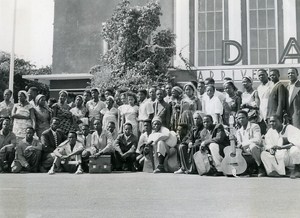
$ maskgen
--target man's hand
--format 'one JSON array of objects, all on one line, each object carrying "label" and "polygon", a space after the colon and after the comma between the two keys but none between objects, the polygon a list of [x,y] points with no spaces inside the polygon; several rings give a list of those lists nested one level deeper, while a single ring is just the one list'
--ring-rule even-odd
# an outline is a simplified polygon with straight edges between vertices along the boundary
[{"label": "man's hand", "polygon": [[190,143],[189,141],[188,146],[189,149],[194,147],[193,143],[191,141]]},{"label": "man's hand", "polygon": [[68,158],[70,157],[67,155],[62,155],[61,158],[63,160],[67,159]]}]

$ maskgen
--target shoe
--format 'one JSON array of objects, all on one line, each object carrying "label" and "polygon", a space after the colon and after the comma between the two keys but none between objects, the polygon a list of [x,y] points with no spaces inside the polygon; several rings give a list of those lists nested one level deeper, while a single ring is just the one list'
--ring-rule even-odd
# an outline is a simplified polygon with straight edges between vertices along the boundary
[{"label": "shoe", "polygon": [[53,167],[51,167],[51,168],[48,172],[49,175],[51,175],[55,174],[55,171]]},{"label": "shoe", "polygon": [[273,171],[269,173],[268,176],[271,177],[279,177],[282,175],[278,174],[278,172],[277,171]]},{"label": "shoe", "polygon": [[76,172],[75,173],[76,175],[81,174],[83,174],[83,169],[82,168],[78,168]]},{"label": "shoe", "polygon": [[224,176],[223,172],[217,171],[211,176]]},{"label": "shoe", "polygon": [[263,166],[259,166],[258,173],[257,177],[265,177],[266,176],[266,172]]},{"label": "shoe", "polygon": [[153,172],[154,174],[159,173],[164,173],[165,171],[163,166],[162,165],[158,165],[158,166]]},{"label": "shoe", "polygon": [[183,170],[182,169],[181,167],[180,169],[174,172],[174,174],[184,174],[187,173]]}]

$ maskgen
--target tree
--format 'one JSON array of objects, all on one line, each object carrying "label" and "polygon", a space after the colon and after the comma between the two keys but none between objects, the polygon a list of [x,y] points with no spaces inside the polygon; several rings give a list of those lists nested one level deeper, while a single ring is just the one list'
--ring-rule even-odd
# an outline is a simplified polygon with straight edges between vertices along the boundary
[{"label": "tree", "polygon": [[[108,84],[119,88],[126,87],[133,87],[142,86],[146,87],[154,84],[156,85],[169,79],[168,68],[170,65],[171,58],[175,53],[175,43],[174,45],[175,36],[170,30],[158,29],[160,25],[161,8],[158,2],[151,2],[144,6],[131,6],[129,0],[123,0],[116,8],[112,16],[103,27],[103,37],[109,46],[107,53],[101,58],[103,62],[103,66],[98,66],[90,71],[95,75],[91,85],[104,87]],[[98,76],[105,79],[101,79],[99,84]]]},{"label": "tree", "polygon": [[[22,78],[22,75],[26,75],[33,74],[37,75],[46,74],[51,74],[51,67],[49,66],[44,67],[40,68],[36,68],[36,66],[25,60],[20,58],[15,58],[14,65],[14,91],[13,89],[14,97],[14,101],[17,102],[17,97],[18,91],[34,86],[38,88],[40,93],[44,93],[47,97],[49,94],[49,88],[47,85],[34,81],[29,81]],[[3,97],[3,93],[5,89],[8,89],[9,80],[10,62],[10,56],[8,53],[2,52],[0,50],[0,79],[1,77],[0,84],[0,99],[1,101]]]}]

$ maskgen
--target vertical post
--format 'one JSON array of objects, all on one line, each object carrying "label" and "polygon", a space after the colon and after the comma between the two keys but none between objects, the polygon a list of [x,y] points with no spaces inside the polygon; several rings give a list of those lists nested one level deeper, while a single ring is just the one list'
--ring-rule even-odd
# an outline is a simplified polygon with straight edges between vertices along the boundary
[{"label": "vertical post", "polygon": [[12,28],[13,26],[12,35],[12,43],[11,48],[10,65],[9,82],[9,88],[13,93],[14,76],[14,68],[15,50],[15,36],[16,18],[16,12],[17,0],[14,0],[14,6],[13,4],[14,9],[13,14],[13,19]]}]

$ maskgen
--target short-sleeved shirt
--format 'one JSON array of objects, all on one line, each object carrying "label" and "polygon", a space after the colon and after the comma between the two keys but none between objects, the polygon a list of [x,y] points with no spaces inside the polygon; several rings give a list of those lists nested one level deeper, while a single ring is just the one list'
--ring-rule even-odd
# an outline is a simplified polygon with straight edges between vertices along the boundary
[{"label": "short-sleeved shirt", "polygon": [[149,119],[149,115],[154,113],[153,102],[151,102],[147,99],[145,99],[141,104],[140,102],[139,111],[138,120],[141,121]]},{"label": "short-sleeved shirt", "polygon": [[86,103],[86,107],[89,113],[89,118],[92,119],[90,118],[100,119],[100,111],[104,108],[106,107],[104,102],[103,102],[99,100],[98,102],[94,102],[93,98],[92,100],[91,100]]},{"label": "short-sleeved shirt", "polygon": [[15,105],[11,102],[7,105],[5,101],[2,101],[0,104],[0,118],[9,117],[10,117],[14,106]]}]

